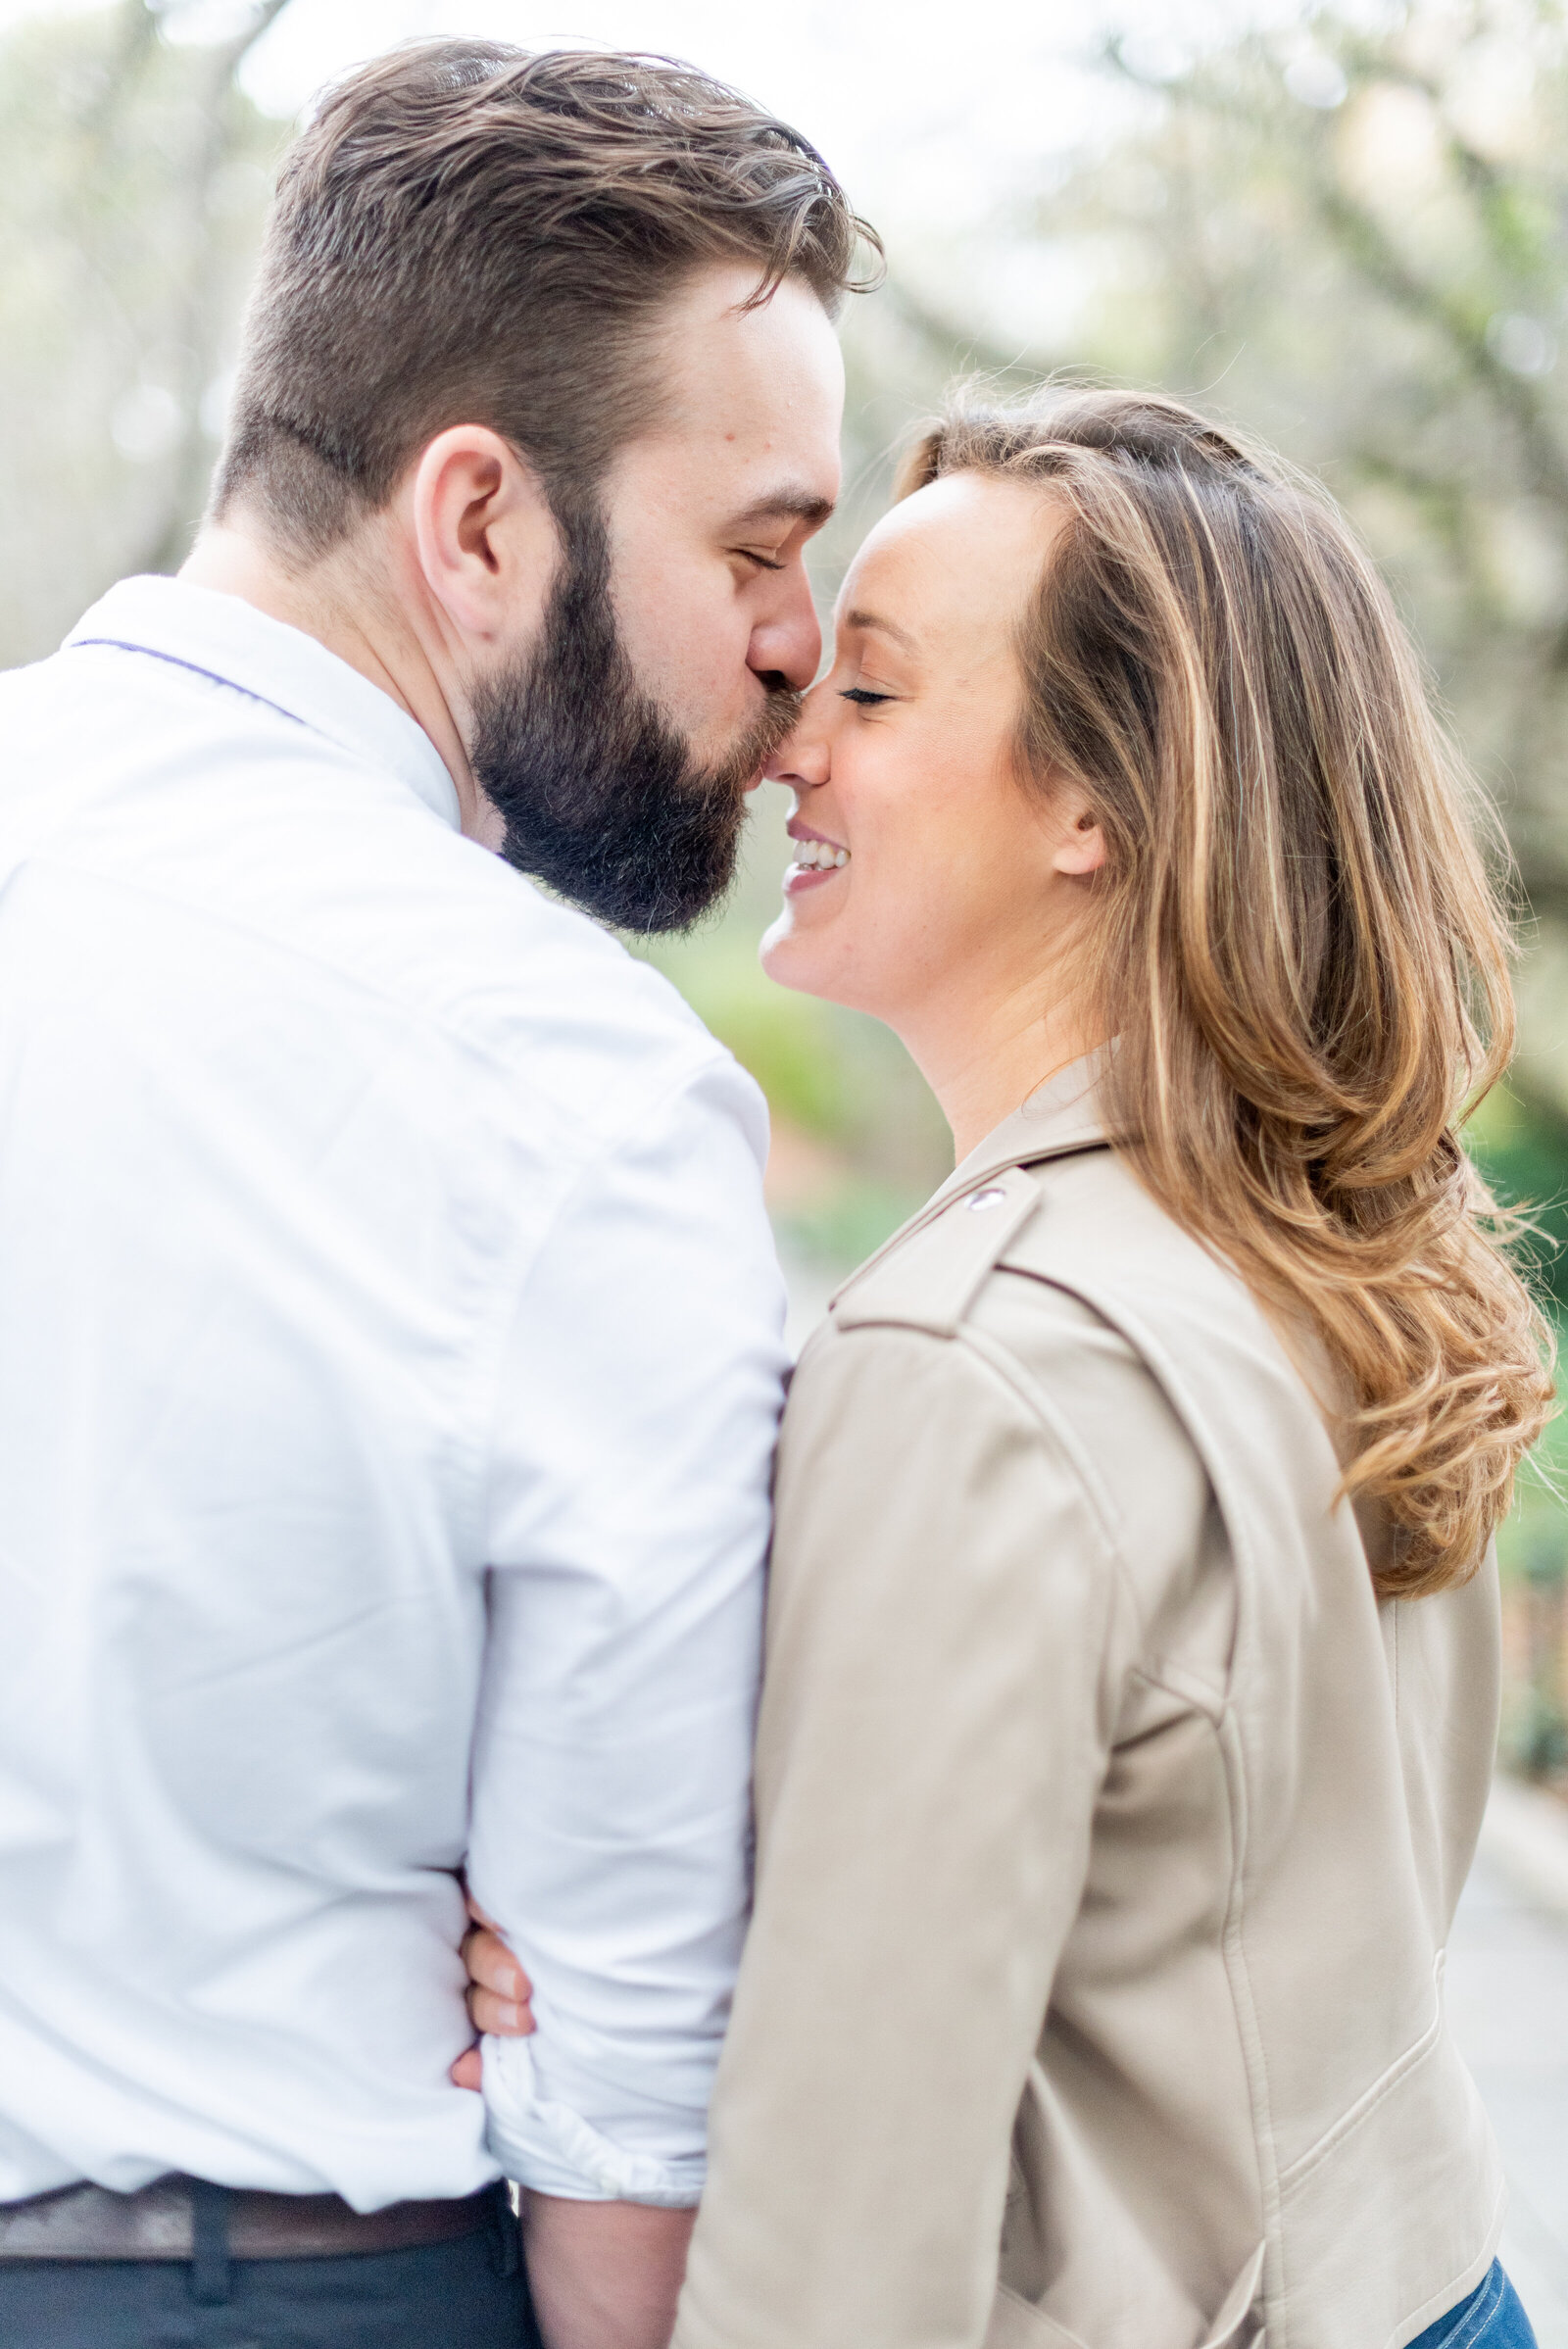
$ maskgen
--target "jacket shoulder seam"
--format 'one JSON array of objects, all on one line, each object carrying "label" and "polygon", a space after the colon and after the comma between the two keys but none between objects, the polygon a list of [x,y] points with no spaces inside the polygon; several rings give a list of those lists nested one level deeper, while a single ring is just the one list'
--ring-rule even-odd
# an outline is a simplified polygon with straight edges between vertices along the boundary
[{"label": "jacket shoulder seam", "polygon": [[[1025,1169],[1011,1168],[934,1208],[928,1206],[852,1275],[832,1301],[831,1318],[843,1331],[879,1324],[926,1330],[941,1337],[952,1337],[964,1321],[978,1292],[1008,1246],[1042,1206],[1040,1182]],[[985,1205],[988,1217],[970,1230],[957,1222],[958,1210]],[[929,1258],[933,1244],[944,1250],[933,1265]]]}]

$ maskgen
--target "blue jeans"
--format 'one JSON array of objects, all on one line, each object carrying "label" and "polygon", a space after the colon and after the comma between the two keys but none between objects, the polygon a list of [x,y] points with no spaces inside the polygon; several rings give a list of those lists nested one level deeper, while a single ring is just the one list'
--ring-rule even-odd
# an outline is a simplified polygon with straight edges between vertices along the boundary
[{"label": "blue jeans", "polygon": [[1536,2337],[1529,2320],[1500,2264],[1495,2262],[1478,2289],[1409,2344],[1409,2349],[1537,2349]]}]

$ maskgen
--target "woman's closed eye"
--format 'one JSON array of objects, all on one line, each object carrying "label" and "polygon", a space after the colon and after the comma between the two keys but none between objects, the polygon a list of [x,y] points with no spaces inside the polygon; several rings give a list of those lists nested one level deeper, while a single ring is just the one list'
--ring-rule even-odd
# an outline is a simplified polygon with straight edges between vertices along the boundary
[{"label": "woman's closed eye", "polygon": [[875,692],[865,688],[854,687],[841,690],[840,698],[859,707],[875,707],[889,702],[897,698],[890,694]]}]

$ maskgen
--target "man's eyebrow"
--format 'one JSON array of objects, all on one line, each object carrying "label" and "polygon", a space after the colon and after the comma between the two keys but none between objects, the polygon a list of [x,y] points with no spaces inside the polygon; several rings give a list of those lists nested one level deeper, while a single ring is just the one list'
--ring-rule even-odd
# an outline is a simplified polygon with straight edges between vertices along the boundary
[{"label": "man's eyebrow", "polygon": [[787,518],[806,522],[812,529],[821,527],[833,514],[833,501],[792,485],[783,485],[777,490],[766,493],[725,524],[727,532],[741,531],[770,521]]},{"label": "man's eyebrow", "polygon": [[843,625],[848,628],[882,633],[912,654],[918,651],[916,641],[909,632],[894,622],[873,612],[858,609],[852,609],[843,615]]}]

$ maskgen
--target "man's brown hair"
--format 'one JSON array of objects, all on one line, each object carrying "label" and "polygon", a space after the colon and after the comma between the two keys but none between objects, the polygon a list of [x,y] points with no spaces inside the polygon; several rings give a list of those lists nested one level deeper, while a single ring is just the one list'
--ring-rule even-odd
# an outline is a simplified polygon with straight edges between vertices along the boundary
[{"label": "man's brown hair", "polygon": [[335,86],[285,161],[247,325],[230,437],[214,489],[216,516],[239,500],[259,507],[286,546],[310,561],[387,501],[409,462],[433,435],[458,422],[488,424],[535,465],[557,509],[580,505],[616,450],[657,416],[656,318],[695,269],[731,260],[756,266],[758,301],[792,274],[806,280],[832,314],[854,278],[858,243],[878,247],[820,157],[799,133],[696,69],[661,58],[592,51],[526,52],[498,43],[439,39],[392,52]]}]

